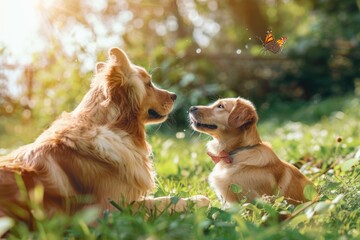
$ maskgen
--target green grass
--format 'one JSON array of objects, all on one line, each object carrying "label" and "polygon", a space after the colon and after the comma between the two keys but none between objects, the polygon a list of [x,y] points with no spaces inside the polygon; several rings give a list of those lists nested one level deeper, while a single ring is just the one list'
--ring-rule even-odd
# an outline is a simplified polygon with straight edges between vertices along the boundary
[{"label": "green grass", "polygon": [[[149,216],[143,211],[133,213],[126,209],[121,211],[105,214],[103,218],[97,219],[96,211],[90,210],[79,213],[75,217],[58,216],[48,219],[41,214],[36,214],[37,221],[36,230],[31,232],[24,224],[16,223],[10,230],[9,239],[180,239],[360,239],[360,168],[359,164],[360,154],[360,99],[353,96],[347,96],[340,98],[335,98],[320,102],[286,105],[278,104],[267,109],[259,108],[259,130],[264,141],[269,141],[280,158],[300,166],[302,171],[308,176],[313,179],[321,194],[319,200],[295,208],[286,204],[281,197],[271,203],[265,199],[249,204],[242,203],[229,209],[224,210],[207,183],[207,177],[214,165],[206,154],[205,145],[209,138],[204,135],[199,135],[188,129],[184,130],[185,138],[181,139],[176,138],[176,133],[163,134],[155,131],[149,137],[154,152],[158,186],[154,193],[155,196],[170,195],[176,197],[184,197],[200,194],[208,196],[211,200],[211,207],[207,209],[192,208],[187,212],[174,214],[164,213],[160,216]],[[0,224],[0,231],[6,228],[4,219]],[[98,221],[96,225],[88,225],[94,220]],[[6,142],[2,135],[0,142]],[[337,141],[341,135],[341,142]],[[13,143],[17,143],[14,137]]]}]

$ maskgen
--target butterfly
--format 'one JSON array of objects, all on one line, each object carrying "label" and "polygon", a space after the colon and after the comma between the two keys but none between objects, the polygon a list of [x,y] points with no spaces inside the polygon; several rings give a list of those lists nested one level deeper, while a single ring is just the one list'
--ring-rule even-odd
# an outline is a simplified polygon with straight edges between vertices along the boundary
[{"label": "butterfly", "polygon": [[281,51],[287,39],[287,37],[282,37],[276,41],[273,35],[271,30],[268,30],[264,41],[261,40],[265,49],[275,54]]}]

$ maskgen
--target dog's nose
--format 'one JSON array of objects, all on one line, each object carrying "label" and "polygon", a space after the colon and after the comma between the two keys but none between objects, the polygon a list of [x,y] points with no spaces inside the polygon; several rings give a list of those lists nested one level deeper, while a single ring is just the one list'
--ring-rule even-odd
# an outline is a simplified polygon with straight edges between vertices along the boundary
[{"label": "dog's nose", "polygon": [[189,112],[191,112],[192,113],[197,111],[199,109],[197,107],[193,106],[191,108],[190,106]]},{"label": "dog's nose", "polygon": [[175,101],[177,99],[177,95],[173,93],[172,92],[171,96],[170,96],[173,101]]}]

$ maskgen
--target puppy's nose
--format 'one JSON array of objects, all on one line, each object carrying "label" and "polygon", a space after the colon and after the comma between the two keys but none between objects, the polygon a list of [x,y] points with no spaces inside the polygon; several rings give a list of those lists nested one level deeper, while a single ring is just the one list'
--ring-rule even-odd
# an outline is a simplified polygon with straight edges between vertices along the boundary
[{"label": "puppy's nose", "polygon": [[191,112],[192,113],[197,111],[199,109],[197,107],[193,106],[191,108],[190,106],[189,112]]},{"label": "puppy's nose", "polygon": [[171,93],[170,96],[173,101],[175,101],[177,99],[177,95],[173,93]]}]

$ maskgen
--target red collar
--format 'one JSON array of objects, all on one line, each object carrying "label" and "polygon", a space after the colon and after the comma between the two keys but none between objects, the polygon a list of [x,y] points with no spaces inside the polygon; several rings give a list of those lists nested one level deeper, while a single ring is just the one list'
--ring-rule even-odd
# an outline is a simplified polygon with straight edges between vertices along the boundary
[{"label": "red collar", "polygon": [[223,161],[229,164],[232,163],[233,159],[232,158],[227,152],[223,151],[221,151],[218,156],[213,155],[212,153],[208,152],[207,153],[211,158],[215,164],[216,164],[221,161]]},{"label": "red collar", "polygon": [[213,155],[212,153],[208,152],[207,153],[211,158],[215,164],[216,164],[221,161],[223,161],[229,164],[233,162],[233,156],[237,154],[242,151],[251,149],[259,145],[260,144],[257,144],[253,145],[241,147],[232,151],[229,153],[225,152],[224,150],[220,152],[218,156]]}]

